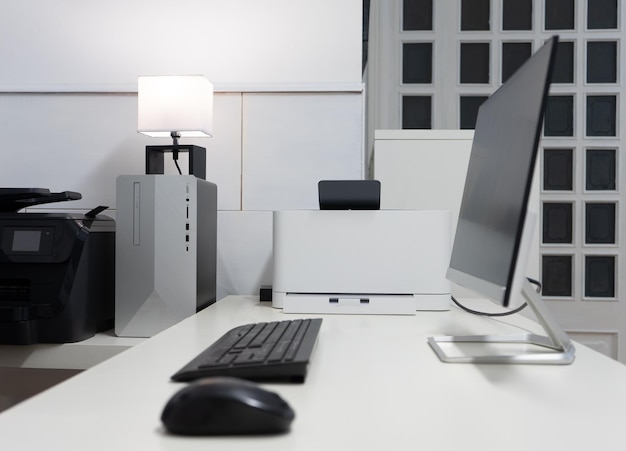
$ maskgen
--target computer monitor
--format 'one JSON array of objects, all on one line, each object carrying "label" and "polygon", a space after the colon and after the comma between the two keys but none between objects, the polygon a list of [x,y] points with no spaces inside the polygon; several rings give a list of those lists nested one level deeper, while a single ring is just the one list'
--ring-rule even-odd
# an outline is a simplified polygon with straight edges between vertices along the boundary
[{"label": "computer monitor", "polygon": [[[458,337],[430,337],[429,342],[439,357],[446,362],[511,363],[572,363],[574,356],[574,348],[569,339],[550,316],[543,301],[525,277],[526,259],[531,243],[535,215],[527,209],[531,187],[558,38],[554,35],[493,94],[483,103],[479,109],[459,216],[447,277],[450,281],[467,288],[509,309],[516,308],[526,300],[547,333],[547,337],[530,334],[512,337],[484,336]],[[542,352],[531,351],[518,354],[467,356],[450,357],[440,345],[444,343],[483,343],[486,348],[495,343],[518,343],[539,346]]]}]

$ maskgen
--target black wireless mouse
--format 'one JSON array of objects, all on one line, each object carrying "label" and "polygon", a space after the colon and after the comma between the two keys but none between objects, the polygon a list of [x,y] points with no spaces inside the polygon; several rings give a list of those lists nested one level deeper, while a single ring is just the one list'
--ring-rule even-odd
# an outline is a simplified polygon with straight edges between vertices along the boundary
[{"label": "black wireless mouse", "polygon": [[278,395],[246,380],[225,377],[221,378],[216,377],[198,380],[174,394],[167,403],[161,415],[161,420],[169,433],[181,435],[230,435],[253,434],[271,434],[287,432],[295,416],[294,410]]}]

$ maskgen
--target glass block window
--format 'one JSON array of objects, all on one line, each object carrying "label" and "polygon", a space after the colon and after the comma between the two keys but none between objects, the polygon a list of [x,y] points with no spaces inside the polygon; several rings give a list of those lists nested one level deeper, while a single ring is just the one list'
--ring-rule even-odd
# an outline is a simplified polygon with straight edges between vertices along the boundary
[{"label": "glass block window", "polygon": [[410,30],[433,30],[433,0],[403,0],[403,30],[407,31]]},{"label": "glass block window", "polygon": [[502,6],[503,10],[502,15],[502,30],[532,30],[533,26],[532,20],[533,6],[533,0],[503,0]]},{"label": "glass block window", "polygon": [[461,31],[481,31],[490,30],[490,0],[461,0]]},{"label": "glass block window", "polygon": [[545,30],[570,30],[574,29],[575,19],[575,0],[545,0]]},{"label": "glass block window", "polygon": [[420,96],[406,95],[402,97],[402,129],[432,129],[432,98],[429,96]]},{"label": "glass block window", "polygon": [[613,41],[591,41],[587,43],[587,83],[615,83],[617,79],[617,42]]},{"label": "glass block window", "polygon": [[586,256],[584,274],[585,274],[584,293],[585,297],[592,298],[596,297],[601,298],[613,298],[615,295],[615,256]]},{"label": "glass block window", "polygon": [[474,129],[480,105],[489,97],[486,96],[460,96],[460,129]]},{"label": "glass block window", "polygon": [[543,156],[543,190],[548,191],[573,191],[573,158],[574,150],[570,148],[568,149],[544,149]]},{"label": "glass block window", "polygon": [[543,235],[542,237],[543,243],[550,243],[571,244],[573,241],[573,207],[572,203],[545,202],[543,205]]},{"label": "glass block window", "polygon": [[572,285],[572,263],[573,257],[570,255],[544,255],[542,258],[542,295],[548,297],[571,297],[573,292]]},{"label": "glass block window", "polygon": [[532,43],[526,42],[506,42],[502,44],[502,81],[503,83],[532,55]]},{"label": "glass block window", "polygon": [[[626,88],[624,81],[626,25],[626,0],[384,0],[378,2],[381,45],[374,49],[390,58],[379,58],[380,64],[398,60],[395,68],[376,66],[375,97],[382,99],[371,117],[387,128],[475,129],[478,109],[487,97],[511,77],[518,67],[552,35],[560,35],[539,147],[538,170],[533,185],[532,208],[539,211],[539,228],[533,239],[540,258],[529,263],[529,272],[541,278],[544,296],[560,304],[565,319],[588,313],[589,303],[595,299],[594,313],[618,308],[626,316],[626,289],[619,284],[626,248],[623,241],[626,228],[624,173],[626,166],[622,160],[626,139],[623,101]],[[618,357],[626,364],[626,337]],[[406,48],[406,55],[402,54],[405,44],[431,44]],[[402,16],[393,17],[403,8]]]},{"label": "glass block window", "polygon": [[616,153],[615,149],[586,149],[585,180],[585,189],[589,191],[611,191],[616,189],[616,176],[617,172],[616,161]]},{"label": "glass block window", "polygon": [[490,81],[490,43],[466,43],[460,44],[460,82],[463,84],[488,84]]},{"label": "glass block window", "polygon": [[546,106],[544,121],[544,136],[559,136],[568,137],[574,135],[573,119],[574,111],[573,113],[574,100],[573,96],[549,96]]},{"label": "glass block window", "polygon": [[586,101],[586,133],[588,137],[611,136],[616,136],[616,96],[604,95],[588,95]]},{"label": "glass block window", "polygon": [[432,83],[432,57],[433,47],[432,43],[405,43],[403,46],[403,57],[402,82],[406,84],[414,83],[421,84],[428,84]]},{"label": "glass block window", "polygon": [[552,83],[565,83],[570,84],[574,82],[574,42],[569,41],[560,41],[558,45],[555,60],[552,78]]},{"label": "glass block window", "polygon": [[618,4],[618,0],[587,0],[587,29],[617,29]]},{"label": "glass block window", "polygon": [[587,203],[585,206],[585,244],[616,244],[616,203],[597,203]]}]

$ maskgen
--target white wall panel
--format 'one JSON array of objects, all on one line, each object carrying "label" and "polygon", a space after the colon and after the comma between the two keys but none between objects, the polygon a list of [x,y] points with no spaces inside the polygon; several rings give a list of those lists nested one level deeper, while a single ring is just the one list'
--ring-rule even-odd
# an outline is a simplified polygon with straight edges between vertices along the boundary
[{"label": "white wall panel", "polygon": [[0,6],[0,90],[124,90],[135,84],[137,75],[196,73],[204,74],[215,83],[249,83],[294,84],[357,83],[361,81],[361,0],[109,0],[105,1],[69,0],[3,0]]},{"label": "white wall panel", "polygon": [[61,208],[88,208],[99,205],[115,206],[115,179],[119,174],[144,172],[144,139],[136,132],[136,96],[126,95],[107,96],[103,95],[60,95],[29,94],[25,95],[0,95],[0,121],[3,135],[7,137],[2,153],[6,162],[0,166],[1,186],[48,188],[53,191],[77,191],[82,193],[83,200],[57,205]]},{"label": "white wall panel", "polygon": [[362,92],[354,93],[321,93],[317,94],[297,93],[271,95],[267,94],[245,94],[243,114],[243,159],[242,204],[244,210],[318,209],[317,182],[324,179],[362,179],[364,173],[363,150],[363,109]]},{"label": "white wall panel", "polygon": [[473,130],[375,130],[374,169],[375,178],[381,182],[381,209],[444,209],[450,211],[453,236],[456,228],[473,137]]},{"label": "white wall panel", "polygon": [[241,103],[242,96],[240,93],[229,94],[217,93],[214,100],[213,138],[198,140],[200,146],[206,147],[207,156],[206,179],[218,185],[218,210],[240,210],[241,206]]},{"label": "white wall panel", "polygon": [[[145,172],[145,145],[170,143],[170,139],[153,139],[137,133],[137,96],[128,94],[99,95],[95,94],[1,94],[0,99],[0,127],[4,137],[1,152],[4,161],[0,168],[0,187],[41,187],[56,191],[79,191],[83,196],[83,200],[55,205],[62,209],[72,208],[89,209],[98,205],[115,206],[115,178],[122,174],[139,174]],[[241,134],[240,130],[241,94],[216,94],[215,99],[214,137],[205,139],[185,140],[181,141],[207,147],[207,178],[219,185],[218,204],[220,209],[240,209]],[[187,168],[185,159],[181,155],[181,166],[184,172]],[[166,173],[174,170],[172,164],[166,166]],[[167,154],[166,163],[172,161]]]},{"label": "white wall panel", "polygon": [[217,275],[217,299],[232,294],[258,294],[261,284],[272,284],[272,212],[234,211],[219,211],[218,218]]}]

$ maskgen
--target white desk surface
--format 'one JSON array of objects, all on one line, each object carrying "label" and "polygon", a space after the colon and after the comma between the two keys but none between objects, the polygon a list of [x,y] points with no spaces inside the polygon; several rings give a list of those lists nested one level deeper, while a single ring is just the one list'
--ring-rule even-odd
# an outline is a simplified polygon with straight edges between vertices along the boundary
[{"label": "white desk surface", "polygon": [[[449,312],[420,312],[415,316],[325,316],[305,384],[264,384],[288,401],[297,413],[290,433],[281,436],[209,438],[169,437],[160,424],[160,414],[166,402],[183,384],[169,382],[169,376],[231,327],[251,322],[309,316],[284,314],[250,296],[230,296],[192,317],[106,361],[0,414],[0,442],[2,449],[91,450],[283,450],[460,450],[626,450],[626,367],[578,344],[576,361],[569,366],[441,364],[425,340],[428,335],[518,332],[517,327],[470,315],[455,309]],[[515,322],[532,328],[534,323],[516,315]]]},{"label": "white desk surface", "polygon": [[112,330],[99,333],[89,339],[73,343],[53,344],[40,343],[29,345],[0,345],[0,367],[25,368],[68,369],[84,370],[104,361],[128,349],[145,340],[145,338],[117,337]]}]

